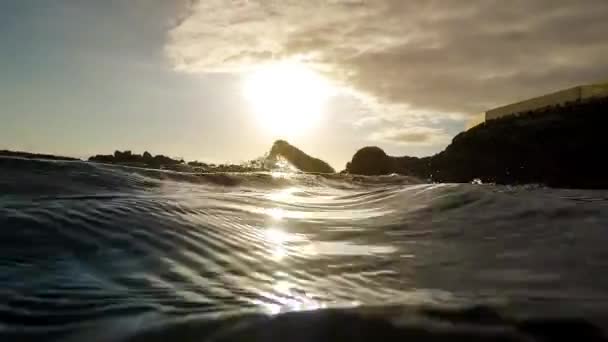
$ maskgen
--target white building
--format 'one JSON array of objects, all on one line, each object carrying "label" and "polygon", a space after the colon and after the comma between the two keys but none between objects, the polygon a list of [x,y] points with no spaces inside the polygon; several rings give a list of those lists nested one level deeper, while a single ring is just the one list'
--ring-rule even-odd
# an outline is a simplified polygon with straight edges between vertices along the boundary
[{"label": "white building", "polygon": [[608,83],[600,84],[585,85],[572,88],[541,96],[493,109],[486,112],[485,117],[486,121],[510,115],[517,114],[540,109],[552,106],[563,105],[570,103],[581,102],[596,98],[608,97]]}]

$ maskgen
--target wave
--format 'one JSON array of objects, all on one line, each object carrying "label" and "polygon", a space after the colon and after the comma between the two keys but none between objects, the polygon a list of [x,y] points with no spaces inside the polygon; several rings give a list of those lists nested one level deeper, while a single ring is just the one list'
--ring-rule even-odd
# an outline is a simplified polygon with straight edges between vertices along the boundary
[{"label": "wave", "polygon": [[337,308],[314,311],[294,312],[273,316],[258,314],[225,315],[221,317],[203,316],[169,319],[149,315],[99,323],[69,336],[62,337],[67,341],[93,340],[98,341],[198,341],[202,339],[210,341],[270,341],[279,340],[302,341],[368,341],[372,340],[395,341],[567,341],[575,340],[588,341],[607,341],[604,331],[589,321],[580,318],[548,317],[513,317],[488,307],[479,306],[462,308],[385,306],[341,309]]},{"label": "wave", "polygon": [[[564,317],[581,317],[590,322],[606,312],[608,278],[601,276],[607,261],[605,228],[608,224],[608,197],[605,191],[558,190],[539,187],[511,187],[465,184],[425,184],[416,179],[399,176],[367,177],[284,173],[194,174],[85,163],[0,158],[0,334],[14,339],[64,337],[90,331],[119,333],[139,341],[155,336],[191,337],[237,328],[253,317],[252,336],[266,337],[264,327],[282,330],[310,326],[343,328],[364,323],[352,312],[371,306],[391,314],[393,305],[402,308],[485,305],[493,308],[507,306],[541,317],[557,313],[556,308],[568,308]],[[520,320],[500,323],[518,333]],[[234,340],[247,335],[221,335],[221,339]],[[368,327],[375,329],[383,327],[373,319]],[[428,319],[428,311],[414,313]]]}]

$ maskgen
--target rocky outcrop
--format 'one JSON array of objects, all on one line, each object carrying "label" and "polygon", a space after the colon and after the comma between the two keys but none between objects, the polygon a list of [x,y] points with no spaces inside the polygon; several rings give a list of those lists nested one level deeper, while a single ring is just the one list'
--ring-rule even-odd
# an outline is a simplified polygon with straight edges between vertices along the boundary
[{"label": "rocky outcrop", "polygon": [[603,99],[587,103],[571,104],[488,121],[456,136],[445,150],[433,156],[424,158],[387,156],[382,150],[376,147],[367,147],[360,150],[355,154],[345,171],[356,174],[371,175],[397,173],[410,175],[438,182],[469,182],[477,178],[485,182],[505,184],[543,184],[556,187],[583,188],[608,188],[607,166],[604,160],[608,152],[608,139],[605,131],[608,126],[608,100]]},{"label": "rocky outcrop", "polygon": [[278,140],[273,145],[268,157],[270,159],[275,159],[279,156],[284,158],[295,167],[300,170],[305,172],[322,173],[335,173],[335,170],[327,163],[317,158],[311,157],[299,149],[291,145],[287,142],[283,140]]},{"label": "rocky outcrop", "polygon": [[394,158],[390,157],[379,147],[374,146],[372,147],[365,147],[356,152],[352,159],[352,161],[348,163],[346,168],[349,173],[368,175],[379,175],[395,173],[398,168]]},{"label": "rocky outcrop", "polygon": [[187,172],[226,173],[256,172],[267,171],[259,160],[255,160],[237,165],[233,164],[216,164],[197,161],[191,161],[187,163],[180,159],[175,159],[160,155],[153,156],[152,154],[146,151],[141,155],[132,153],[132,151],[116,151],[111,155],[99,155],[93,156],[88,159],[91,162],[96,162],[110,164],[115,164],[156,169],[166,169]]},{"label": "rocky outcrop", "polygon": [[105,163],[130,165],[137,166],[142,166],[155,168],[168,167],[175,167],[173,166],[184,164],[184,160],[176,160],[163,155],[152,156],[149,152],[146,152],[142,155],[134,154],[130,151],[115,151],[113,155],[98,155],[90,157],[89,161]]}]

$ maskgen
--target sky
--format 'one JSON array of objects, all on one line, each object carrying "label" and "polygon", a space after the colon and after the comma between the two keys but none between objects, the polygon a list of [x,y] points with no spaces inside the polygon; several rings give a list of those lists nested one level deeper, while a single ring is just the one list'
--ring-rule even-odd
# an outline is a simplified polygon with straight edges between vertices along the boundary
[{"label": "sky", "polygon": [[[132,0],[5,0],[0,2],[0,148],[84,157],[126,149],[211,162],[240,162],[262,156],[276,139],[283,138],[310,154],[325,160],[339,170],[363,146],[377,145],[392,155],[426,156],[442,150],[455,135],[476,120],[487,109],[567,87],[608,80],[608,0],[206,0],[196,1]],[[285,60],[296,60],[326,79],[335,90],[325,103],[322,117],[304,131],[289,134],[268,129],[242,90],[255,67]],[[288,80],[273,88],[296,92],[302,90]]]}]

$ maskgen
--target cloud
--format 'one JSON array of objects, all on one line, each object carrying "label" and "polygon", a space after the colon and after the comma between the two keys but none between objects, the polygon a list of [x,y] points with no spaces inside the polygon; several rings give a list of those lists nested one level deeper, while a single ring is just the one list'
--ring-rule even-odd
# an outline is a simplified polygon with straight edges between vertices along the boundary
[{"label": "cloud", "polygon": [[369,136],[370,140],[378,142],[405,145],[410,145],[427,146],[448,143],[450,138],[445,131],[439,128],[425,127],[418,127],[390,128],[374,132]]},{"label": "cloud", "polygon": [[169,32],[166,53],[176,69],[188,72],[238,71],[252,64],[277,59],[298,56],[314,64],[333,78],[374,99],[378,105],[389,106],[398,112],[406,108],[402,115],[409,115],[413,109],[441,118],[457,115],[475,115],[489,108],[533,95],[581,83],[591,82],[608,78],[608,39],[608,0],[475,0],[464,1],[456,0],[204,0],[190,4],[185,18]]}]

